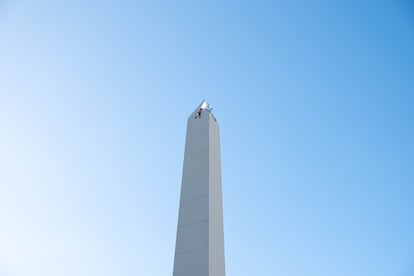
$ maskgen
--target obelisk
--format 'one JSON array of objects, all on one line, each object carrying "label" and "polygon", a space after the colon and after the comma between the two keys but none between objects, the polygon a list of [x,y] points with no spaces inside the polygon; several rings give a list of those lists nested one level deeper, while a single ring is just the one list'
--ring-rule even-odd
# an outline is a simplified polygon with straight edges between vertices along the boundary
[{"label": "obelisk", "polygon": [[173,276],[225,276],[224,238],[223,227],[223,216],[221,170],[219,126],[207,102],[203,101],[188,118],[181,191],[176,243]]}]

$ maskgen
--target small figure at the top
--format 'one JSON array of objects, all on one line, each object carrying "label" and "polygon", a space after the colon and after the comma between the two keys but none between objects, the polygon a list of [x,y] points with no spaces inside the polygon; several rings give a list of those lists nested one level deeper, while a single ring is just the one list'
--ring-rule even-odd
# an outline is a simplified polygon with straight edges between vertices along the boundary
[{"label": "small figure at the top", "polygon": [[203,110],[201,106],[200,108],[196,113],[195,118],[200,118],[201,116],[202,110]]}]

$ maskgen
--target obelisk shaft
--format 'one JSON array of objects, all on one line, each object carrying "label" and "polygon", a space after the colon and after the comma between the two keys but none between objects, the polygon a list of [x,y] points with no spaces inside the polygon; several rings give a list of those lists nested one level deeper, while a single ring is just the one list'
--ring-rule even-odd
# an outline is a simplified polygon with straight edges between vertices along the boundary
[{"label": "obelisk shaft", "polygon": [[188,119],[180,202],[177,236],[173,276],[225,276],[223,220],[220,149],[219,127],[213,115],[207,110],[202,110],[200,117],[197,109]]}]

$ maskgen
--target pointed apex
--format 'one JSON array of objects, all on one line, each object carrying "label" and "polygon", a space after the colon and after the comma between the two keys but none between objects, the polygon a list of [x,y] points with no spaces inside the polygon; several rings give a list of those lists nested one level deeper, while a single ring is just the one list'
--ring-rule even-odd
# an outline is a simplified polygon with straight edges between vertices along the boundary
[{"label": "pointed apex", "polygon": [[196,118],[199,118],[203,112],[207,111],[211,113],[211,112],[213,108],[212,106],[208,104],[205,100],[203,100],[194,111],[190,117],[193,116]]},{"label": "pointed apex", "polygon": [[204,110],[211,111],[213,107],[210,105],[204,100],[203,100],[201,104],[198,107],[196,111],[200,110],[200,109]]}]

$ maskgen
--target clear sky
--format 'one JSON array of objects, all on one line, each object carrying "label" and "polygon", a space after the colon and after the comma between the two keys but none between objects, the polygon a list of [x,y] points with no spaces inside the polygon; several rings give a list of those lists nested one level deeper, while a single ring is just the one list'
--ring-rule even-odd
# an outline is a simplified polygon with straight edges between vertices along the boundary
[{"label": "clear sky", "polygon": [[0,276],[133,276],[164,276],[172,273],[185,135],[186,119],[204,98],[213,105],[221,130],[226,262],[227,276],[413,276],[414,272],[414,7],[411,0],[287,1],[118,1],[2,0],[0,4]]}]

